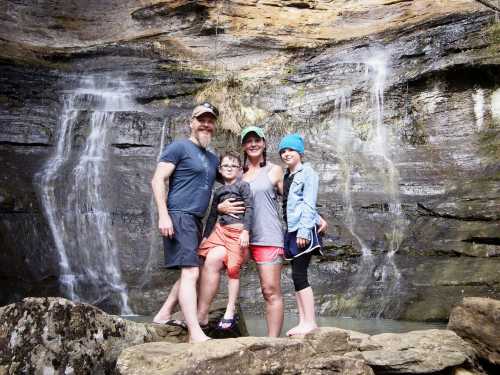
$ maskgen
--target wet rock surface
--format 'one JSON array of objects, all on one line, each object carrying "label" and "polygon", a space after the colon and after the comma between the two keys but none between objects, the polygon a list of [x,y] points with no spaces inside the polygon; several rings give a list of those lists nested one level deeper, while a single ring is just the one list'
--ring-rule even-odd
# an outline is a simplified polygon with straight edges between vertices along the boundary
[{"label": "wet rock surface", "polygon": [[[310,268],[320,310],[325,314],[422,320],[446,320],[451,306],[465,295],[499,298],[499,185],[498,181],[499,109],[499,29],[493,12],[475,1],[376,1],[367,3],[308,1],[225,2],[69,1],[63,3],[45,2],[43,6],[21,1],[8,1],[0,10],[0,65],[0,155],[2,183],[0,189],[0,243],[5,250],[0,254],[2,286],[0,305],[28,296],[67,294],[61,287],[61,258],[43,206],[40,179],[35,177],[55,153],[66,99],[92,79],[121,93],[123,81],[135,107],[115,112],[107,142],[108,158],[101,187],[112,222],[113,244],[119,249],[118,262],[133,311],[147,315],[158,309],[175,277],[162,269],[161,241],[157,233],[149,183],[161,144],[186,135],[192,102],[208,98],[228,113],[214,143],[216,150],[238,149],[238,139],[230,130],[252,124],[262,124],[267,130],[270,158],[276,162],[275,145],[284,132],[299,131],[306,135],[307,158],[321,175],[320,211],[330,223],[326,256]],[[86,98],[87,106],[75,106],[79,111],[67,170],[61,170],[57,205],[63,206],[67,181],[90,133],[91,116],[99,107],[98,97]],[[250,265],[243,276],[242,309],[260,313],[263,308],[255,268]],[[375,83],[382,84],[385,151],[377,150]],[[88,300],[109,311],[118,311],[112,286],[100,288],[106,296]],[[293,290],[288,271],[283,274],[287,308],[294,309]],[[372,257],[362,257],[364,248],[370,249]],[[400,214],[393,210],[399,200]]]},{"label": "wet rock surface", "polygon": [[448,325],[448,329],[452,330],[474,347],[480,357],[496,367],[496,372],[500,367],[500,301],[486,298],[474,298],[471,297],[463,299],[462,303],[452,309]]}]

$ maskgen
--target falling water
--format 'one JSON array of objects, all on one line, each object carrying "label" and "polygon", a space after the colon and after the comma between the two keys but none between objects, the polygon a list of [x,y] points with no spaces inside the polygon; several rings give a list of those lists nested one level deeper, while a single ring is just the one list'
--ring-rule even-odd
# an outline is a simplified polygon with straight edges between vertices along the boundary
[{"label": "falling water", "polygon": [[[144,270],[141,278],[139,284],[139,289],[143,289],[151,280],[152,271],[154,260],[154,256],[159,244],[158,243],[159,236],[158,235],[158,230],[155,225],[157,218],[156,204],[153,195],[150,201],[150,209],[149,207],[151,228],[150,245],[148,256]],[[165,137],[170,138],[170,133],[167,129],[167,119],[163,123],[162,127],[158,152],[156,160],[159,161],[165,146]]]},{"label": "falling water", "polygon": [[[335,115],[336,133],[335,142],[336,154],[339,160],[341,187],[343,194],[344,209],[343,210],[343,220],[346,227],[357,242],[361,248],[362,254],[355,277],[350,282],[351,285],[344,299],[349,300],[353,298],[357,298],[362,299],[366,292],[374,267],[374,262],[372,252],[358,233],[358,229],[355,224],[357,220],[352,203],[353,181],[356,168],[355,164],[357,156],[362,150],[363,145],[361,141],[355,134],[353,127],[353,122],[351,108],[351,97],[350,92],[340,92],[340,94],[335,100]],[[346,314],[352,314],[348,306],[340,305],[337,310],[339,316]]]},{"label": "falling water", "polygon": [[[129,110],[134,103],[127,94],[121,93],[126,87],[118,80],[118,86],[99,88],[93,79],[87,78],[82,83],[82,88],[65,95],[65,103],[61,119],[61,124],[57,137],[57,144],[54,156],[48,160],[41,172],[36,177],[40,185],[41,199],[60,259],[60,283],[64,294],[70,299],[107,307],[117,306],[121,314],[132,314],[128,302],[126,286],[122,280],[118,259],[118,252],[113,230],[113,218],[105,197],[110,194],[105,178],[109,173],[109,135],[116,111]],[[76,132],[80,133],[88,134],[82,147],[75,145]],[[89,128],[80,129],[83,124]]]},{"label": "falling water", "polygon": [[[400,288],[401,275],[394,260],[394,256],[399,248],[405,225],[405,221],[402,213],[399,192],[399,173],[392,160],[390,152],[392,141],[388,127],[384,123],[384,92],[388,73],[389,57],[384,51],[375,52],[371,51],[370,56],[364,61],[365,71],[365,81],[369,86],[369,131],[364,142],[356,134],[350,96],[345,94],[348,90],[341,90],[335,101],[335,150],[339,161],[341,186],[344,204],[344,224],[361,247],[362,255],[357,266],[357,271],[344,298],[346,306],[339,306],[338,315],[366,315],[380,317],[395,306],[394,295]],[[374,170],[383,183],[383,190],[386,196],[387,202],[381,205],[390,228],[386,235],[388,246],[383,256],[377,257],[363,239],[357,227],[355,214],[352,201],[353,179],[357,173],[357,167],[359,163],[370,170]],[[358,309],[354,312],[351,308],[361,302],[369,304],[368,311],[361,313]]]},{"label": "falling water", "polygon": [[477,89],[475,94],[473,94],[474,107],[474,111],[476,122],[477,128],[478,130],[482,130],[483,126],[484,116],[484,108],[485,102],[484,97],[484,93],[482,89]]},{"label": "falling water", "polygon": [[54,156],[48,161],[41,172],[36,175],[35,179],[40,182],[42,207],[47,218],[57,251],[60,257],[59,261],[60,273],[59,281],[64,294],[72,300],[80,300],[74,291],[75,278],[70,265],[65,249],[64,243],[66,242],[64,224],[60,219],[62,213],[57,208],[56,204],[55,183],[58,177],[58,172],[64,164],[69,158],[72,144],[72,134],[77,113],[74,109],[75,95],[64,96],[64,105],[61,117],[61,125],[58,132],[56,148]]},{"label": "falling water", "polygon": [[345,207],[344,214],[344,223],[352,235],[357,241],[361,247],[363,256],[370,256],[371,252],[361,237],[357,234],[356,227],[356,218],[352,203],[352,183],[354,163],[354,153],[359,146],[359,141],[354,135],[352,127],[352,123],[350,99],[350,94],[341,93],[335,100],[336,130],[335,144],[338,157],[340,161],[343,180],[343,198]]},{"label": "falling water", "polygon": [[382,165],[386,179],[385,190],[388,195],[388,212],[391,228],[388,234],[389,244],[386,255],[375,274],[383,290],[380,299],[380,305],[376,317],[381,317],[390,305],[395,309],[398,304],[398,300],[395,294],[400,288],[401,274],[394,260],[394,256],[399,249],[405,226],[405,220],[402,213],[399,191],[399,173],[391,158],[389,146],[392,144],[388,127],[384,123],[384,95],[385,83],[388,72],[388,63],[389,59],[386,54],[380,52],[373,55],[366,63],[366,73],[368,77],[372,77],[371,101],[374,114],[371,145],[374,154],[382,159]]}]

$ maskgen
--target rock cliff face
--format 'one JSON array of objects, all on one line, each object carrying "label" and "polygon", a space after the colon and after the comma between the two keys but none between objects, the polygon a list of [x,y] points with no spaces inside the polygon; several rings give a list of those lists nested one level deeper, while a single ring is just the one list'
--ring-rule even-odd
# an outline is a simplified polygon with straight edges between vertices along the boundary
[{"label": "rock cliff face", "polygon": [[[0,187],[0,256],[1,304],[28,296],[72,294],[113,312],[128,305],[136,312],[147,313],[156,309],[174,275],[161,270],[161,252],[148,182],[163,144],[187,134],[186,124],[193,101],[209,99],[222,108],[222,129],[214,142],[216,150],[239,147],[235,133],[242,127],[254,123],[266,127],[269,153],[275,162],[276,141],[286,132],[298,131],[306,136],[306,157],[321,175],[320,210],[330,224],[327,256],[310,267],[322,313],[403,318],[418,320],[447,319],[450,307],[466,295],[499,297],[499,222],[500,30],[492,11],[475,1],[253,1],[45,1],[41,2],[5,1],[0,7],[0,98],[2,183]],[[244,277],[243,310],[260,309],[255,271],[249,266]],[[292,294],[287,271],[283,276],[286,296]],[[125,288],[130,300],[123,300]]]}]

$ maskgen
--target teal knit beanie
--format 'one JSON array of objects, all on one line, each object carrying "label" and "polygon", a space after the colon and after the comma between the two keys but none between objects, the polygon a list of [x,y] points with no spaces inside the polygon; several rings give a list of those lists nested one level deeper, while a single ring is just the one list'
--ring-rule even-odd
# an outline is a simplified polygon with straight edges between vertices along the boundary
[{"label": "teal knit beanie", "polygon": [[286,136],[281,140],[281,141],[279,145],[279,151],[280,155],[281,153],[284,149],[291,149],[296,151],[303,156],[304,152],[304,141],[302,137],[298,134],[291,134]]}]

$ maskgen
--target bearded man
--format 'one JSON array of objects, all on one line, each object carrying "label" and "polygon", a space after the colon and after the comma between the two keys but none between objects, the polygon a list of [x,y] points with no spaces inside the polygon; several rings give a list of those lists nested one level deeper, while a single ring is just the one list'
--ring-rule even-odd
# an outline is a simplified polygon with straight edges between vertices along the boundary
[{"label": "bearded man", "polygon": [[197,252],[202,232],[202,219],[208,206],[218,166],[218,157],[206,149],[211,142],[219,112],[211,103],[204,103],[195,107],[192,113],[190,125],[191,133],[189,138],[172,142],[163,151],[152,180],[152,187],[159,217],[159,231],[163,237],[165,261],[165,267],[169,269],[181,269],[180,279],[176,282],[163,306],[154,319],[153,323],[182,325],[181,323],[170,319],[174,307],[178,300],[186,322],[191,342],[205,341],[209,339],[200,327],[197,317],[197,282],[199,274],[199,261]]}]

